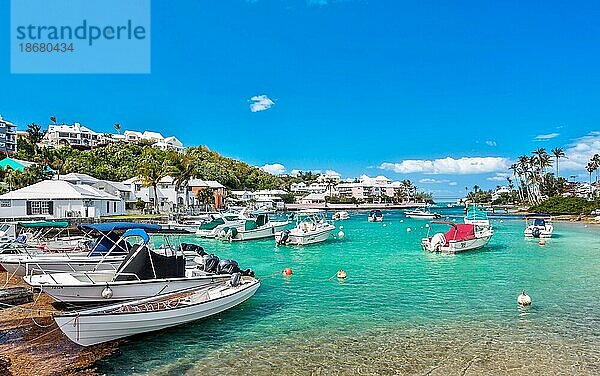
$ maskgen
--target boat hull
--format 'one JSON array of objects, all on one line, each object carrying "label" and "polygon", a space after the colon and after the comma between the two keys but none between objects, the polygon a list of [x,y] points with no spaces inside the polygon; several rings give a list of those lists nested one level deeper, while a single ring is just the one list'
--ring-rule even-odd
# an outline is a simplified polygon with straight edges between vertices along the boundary
[{"label": "boat hull", "polygon": [[[305,245],[323,242],[329,239],[331,233],[335,228],[331,229],[324,229],[320,231],[313,232],[309,232],[302,234],[292,232],[289,236],[288,240],[286,241],[285,245]],[[280,240],[283,233],[276,233],[275,236],[275,240],[277,245],[281,245]]]},{"label": "boat hull", "polygon": [[[24,277],[25,282],[32,286],[40,289],[57,301],[67,303],[85,303],[114,302],[130,300],[142,299],[158,295],[206,285],[216,281],[223,281],[228,279],[230,275],[214,276],[207,276],[135,281],[126,281],[86,283],[71,284],[67,283],[55,283],[50,275],[42,275],[44,276]],[[103,298],[103,292],[108,286],[112,293],[110,298]],[[53,277],[60,280],[60,275]]]},{"label": "boat hull", "polygon": [[135,335],[159,330],[180,325],[211,316],[224,311],[242,303],[254,295],[261,283],[257,282],[232,294],[198,304],[187,306],[179,306],[168,310],[104,314],[93,314],[78,313],[55,316],[54,318],[58,326],[71,341],[83,346],[89,346]]},{"label": "boat hull", "polygon": [[482,236],[472,239],[456,241],[452,240],[448,242],[448,245],[446,245],[432,249],[431,244],[427,239],[423,239],[422,246],[423,249],[431,252],[450,253],[452,254],[467,251],[479,249],[487,245],[493,234],[494,233]]},{"label": "boat hull", "polygon": [[271,226],[269,227],[252,230],[246,231],[238,231],[237,235],[229,240],[236,241],[244,241],[260,239],[270,238],[274,237],[276,233],[282,231],[289,223],[283,223],[283,224]]},{"label": "boat hull", "polygon": [[86,257],[81,259],[70,258],[44,259],[33,259],[5,258],[0,260],[0,264],[5,268],[7,272],[19,276],[25,276],[27,273],[32,274],[52,273],[71,272],[91,272],[96,266],[98,270],[109,270],[113,271],[117,269],[125,257],[114,258],[109,260],[105,260],[102,264],[98,265],[101,258],[91,257]]}]

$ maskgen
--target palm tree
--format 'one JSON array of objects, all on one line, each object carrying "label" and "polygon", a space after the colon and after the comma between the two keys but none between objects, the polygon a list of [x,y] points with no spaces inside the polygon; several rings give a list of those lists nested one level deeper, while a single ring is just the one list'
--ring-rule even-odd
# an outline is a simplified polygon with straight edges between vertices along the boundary
[{"label": "palm tree", "polygon": [[118,134],[122,133],[121,132],[121,127],[120,123],[116,123],[115,122],[114,127]]},{"label": "palm tree", "polygon": [[51,122],[56,125],[57,123],[56,117],[55,116],[51,116],[50,119]]},{"label": "palm tree", "polygon": [[165,154],[162,150],[154,148],[146,148],[142,154],[138,169],[142,179],[142,184],[147,187],[152,187],[152,192],[154,196],[153,210],[156,214],[158,207],[158,201],[157,186],[161,179],[168,175],[168,167],[166,164]]},{"label": "palm tree", "polygon": [[34,123],[32,123],[27,126],[26,133],[28,142],[32,145],[34,152],[36,156],[38,152],[38,148],[37,144],[42,141],[42,140],[44,136],[44,132],[41,131],[41,127]]},{"label": "palm tree", "polygon": [[473,189],[474,193],[477,193],[480,187],[478,185],[474,185]]},{"label": "palm tree", "polygon": [[591,159],[594,165],[596,173],[596,183],[598,180],[598,172],[600,168],[600,155],[598,154],[594,154],[594,155]]},{"label": "palm tree", "polygon": [[170,170],[170,174],[174,179],[175,184],[175,188],[178,192],[182,187],[185,187],[185,208],[187,209],[189,202],[189,193],[188,184],[190,179],[194,177],[195,171],[195,167],[191,161],[187,156],[182,156],[178,153],[174,153],[176,154],[172,154]]},{"label": "palm tree", "polygon": [[589,174],[590,193],[590,198],[592,195],[592,174],[597,168],[592,159],[588,164],[587,163],[586,169]]},{"label": "palm tree", "polygon": [[551,153],[552,152],[556,160],[556,176],[558,179],[559,175],[559,159],[565,157],[565,154],[563,148],[557,147],[553,149],[552,149]]}]

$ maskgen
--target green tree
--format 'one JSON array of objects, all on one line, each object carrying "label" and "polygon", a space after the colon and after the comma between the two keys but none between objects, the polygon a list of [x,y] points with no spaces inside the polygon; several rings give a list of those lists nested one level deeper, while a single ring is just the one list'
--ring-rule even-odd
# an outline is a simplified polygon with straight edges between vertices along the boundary
[{"label": "green tree", "polygon": [[158,213],[158,201],[157,186],[161,179],[168,175],[168,167],[166,158],[166,154],[163,150],[155,148],[146,148],[142,154],[139,164],[139,171],[142,181],[143,186],[150,187],[152,188],[150,194],[154,195],[153,208],[154,213]]}]

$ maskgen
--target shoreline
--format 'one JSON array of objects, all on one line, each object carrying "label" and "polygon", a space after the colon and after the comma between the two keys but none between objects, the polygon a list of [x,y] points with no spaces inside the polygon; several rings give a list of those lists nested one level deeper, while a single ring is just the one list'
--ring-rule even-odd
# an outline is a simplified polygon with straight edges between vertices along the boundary
[{"label": "shoreline", "polygon": [[[34,295],[34,302],[0,310],[0,374],[4,375],[23,376],[32,374],[41,375],[97,375],[94,364],[99,360],[113,353],[117,348],[118,343],[88,347],[81,347],[70,341],[59,329],[52,318],[52,314],[60,312],[52,306],[52,299],[46,294]],[[18,277],[13,277],[5,287],[28,286]],[[7,272],[0,272],[0,281],[7,281]]]}]

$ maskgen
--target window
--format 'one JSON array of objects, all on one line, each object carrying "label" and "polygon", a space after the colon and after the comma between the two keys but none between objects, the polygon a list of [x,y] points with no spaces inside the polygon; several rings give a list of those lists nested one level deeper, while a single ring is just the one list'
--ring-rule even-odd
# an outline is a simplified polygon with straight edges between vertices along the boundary
[{"label": "window", "polygon": [[116,214],[117,210],[117,204],[115,201],[113,204],[113,212],[115,212]]},{"label": "window", "polygon": [[106,210],[108,214],[110,211],[110,203],[108,200],[106,203]]},{"label": "window", "polygon": [[53,215],[53,201],[26,201],[27,211],[27,215]]}]

